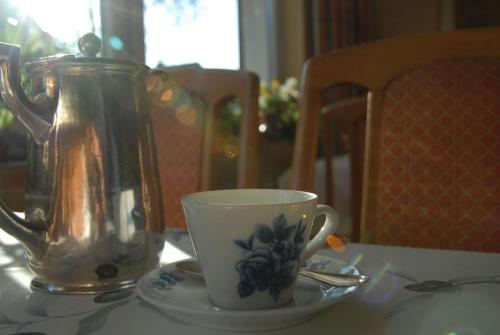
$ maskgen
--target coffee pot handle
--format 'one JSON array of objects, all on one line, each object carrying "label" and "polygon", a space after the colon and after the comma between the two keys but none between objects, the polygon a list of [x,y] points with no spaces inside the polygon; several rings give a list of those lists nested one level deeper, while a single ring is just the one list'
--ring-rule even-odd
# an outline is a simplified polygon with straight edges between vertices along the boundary
[{"label": "coffee pot handle", "polygon": [[19,121],[23,124],[33,137],[37,144],[43,143],[48,137],[50,133],[51,125],[39,116],[44,114],[40,107],[33,103],[27,98],[21,85],[20,68],[20,50],[19,46],[5,43],[0,43],[0,92],[3,99],[6,104],[14,114]]},{"label": "coffee pot handle", "polygon": [[0,202],[0,228],[10,235],[18,239],[32,254],[41,255],[47,246],[46,236],[47,228],[45,224],[40,222],[28,222],[20,218],[9,209],[1,199]]}]

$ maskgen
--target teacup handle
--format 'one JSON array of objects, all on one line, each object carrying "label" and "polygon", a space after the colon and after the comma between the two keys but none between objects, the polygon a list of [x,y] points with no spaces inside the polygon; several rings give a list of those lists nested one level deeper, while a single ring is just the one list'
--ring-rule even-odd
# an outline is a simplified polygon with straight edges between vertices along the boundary
[{"label": "teacup handle", "polygon": [[339,217],[336,211],[332,207],[325,205],[317,205],[313,219],[321,214],[325,214],[325,222],[320,230],[312,240],[308,242],[305,252],[304,251],[303,261],[305,261],[311,257],[321,248],[325,245],[328,235],[333,234],[337,229],[339,225]]}]

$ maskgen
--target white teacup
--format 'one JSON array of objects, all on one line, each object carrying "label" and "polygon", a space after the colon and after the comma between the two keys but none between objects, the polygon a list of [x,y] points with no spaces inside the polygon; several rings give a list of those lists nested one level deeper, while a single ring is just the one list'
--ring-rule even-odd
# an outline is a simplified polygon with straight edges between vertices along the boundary
[{"label": "white teacup", "polygon": [[[209,295],[214,305],[224,309],[239,310],[252,310],[278,307],[291,301],[300,265],[323,246],[328,235],[334,232],[338,226],[338,216],[334,209],[325,205],[317,205],[317,195],[306,192],[290,190],[258,189],[239,189],[201,192],[187,195],[181,200],[192,241],[203,271]],[[314,217],[325,213],[326,219],[319,233],[309,242],[309,237]]]}]

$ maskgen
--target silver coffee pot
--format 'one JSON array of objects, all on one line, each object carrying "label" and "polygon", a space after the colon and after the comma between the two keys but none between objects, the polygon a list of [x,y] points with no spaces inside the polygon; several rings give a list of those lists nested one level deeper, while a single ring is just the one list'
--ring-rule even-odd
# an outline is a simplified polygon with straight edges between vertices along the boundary
[{"label": "silver coffee pot", "polygon": [[158,264],[163,245],[163,219],[161,195],[149,109],[150,101],[146,87],[146,80],[150,70],[146,65],[123,61],[95,58],[100,49],[101,42],[95,35],[87,34],[78,41],[84,57],[78,58],[72,55],[56,55],[25,64],[31,80],[30,99],[25,95],[20,78],[20,47],[0,42],[0,90],[5,103],[28,131],[28,168],[25,213],[25,219],[21,219],[0,203],[0,228],[18,239],[25,247],[28,266],[35,276],[31,284],[34,288],[56,293],[80,294],[95,293],[133,286],[138,278]]}]

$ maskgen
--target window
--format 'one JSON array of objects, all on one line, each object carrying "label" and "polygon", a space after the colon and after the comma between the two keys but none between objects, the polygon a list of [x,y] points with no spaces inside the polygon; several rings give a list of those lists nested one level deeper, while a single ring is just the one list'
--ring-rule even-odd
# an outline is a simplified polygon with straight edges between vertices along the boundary
[{"label": "window", "polygon": [[[99,0],[47,0],[43,1],[35,0],[0,0],[0,41],[21,45],[23,61],[31,61],[44,56],[53,55],[57,53],[78,53],[77,42],[79,37],[90,31],[94,31],[97,35],[101,35],[100,22]],[[0,163],[23,162],[26,158],[26,130],[5,105],[0,97]],[[24,88],[29,88],[29,77],[23,74],[22,79]]]},{"label": "window", "polygon": [[12,18],[20,23],[29,18],[44,32],[51,36],[60,47],[64,47],[69,53],[78,53],[77,43],[78,38],[91,31],[101,37],[100,10],[100,0],[74,0],[70,1],[64,0],[46,0],[42,1],[36,0],[17,0],[10,2],[16,6],[20,17]]},{"label": "window", "polygon": [[146,60],[146,64],[151,67],[155,67],[160,64],[167,66],[171,66],[184,64],[197,63],[206,68],[215,68],[236,69],[240,68],[238,0],[144,0],[144,17]]}]

